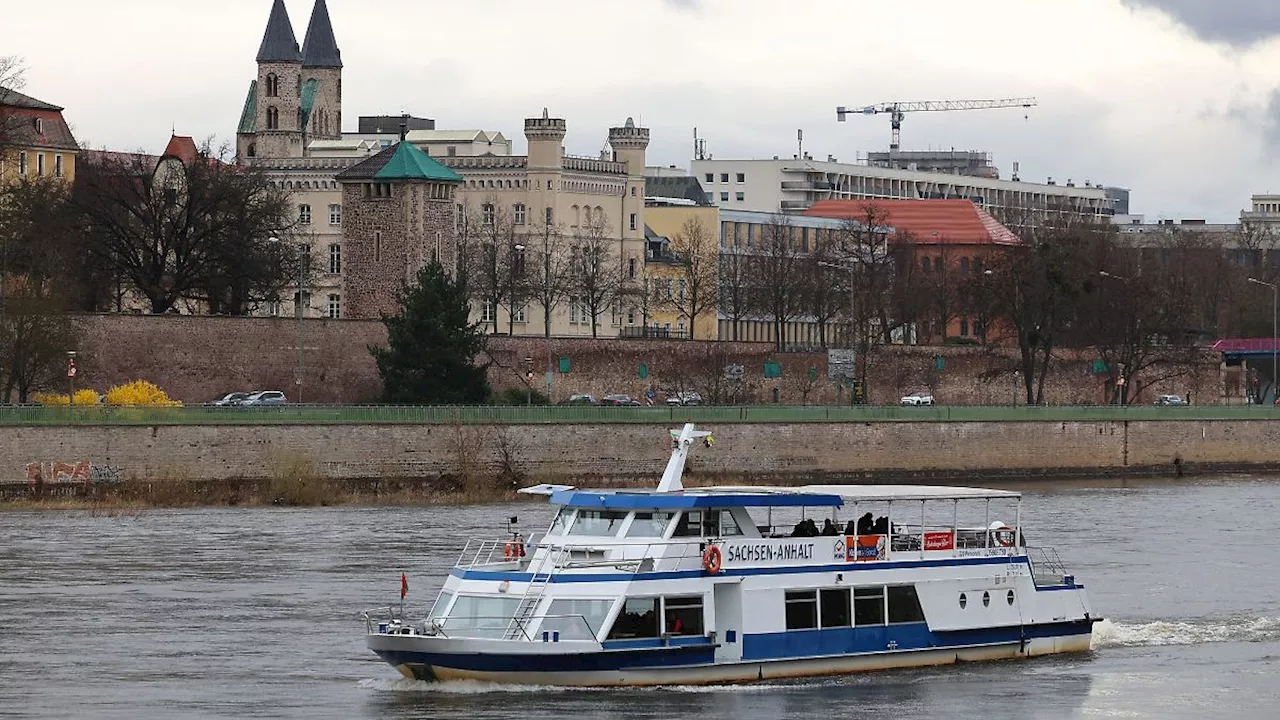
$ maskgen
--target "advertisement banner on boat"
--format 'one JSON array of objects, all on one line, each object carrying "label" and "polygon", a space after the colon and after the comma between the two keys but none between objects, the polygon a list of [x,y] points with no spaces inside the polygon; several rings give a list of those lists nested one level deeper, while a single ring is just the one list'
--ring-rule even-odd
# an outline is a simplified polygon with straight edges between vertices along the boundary
[{"label": "advertisement banner on boat", "polygon": [[789,565],[815,559],[815,541],[763,541],[744,543],[725,543],[724,548],[725,565],[741,564],[757,565]]},{"label": "advertisement banner on boat", "polygon": [[856,543],[848,543],[849,553],[847,560],[860,561],[872,561],[884,559],[886,548],[886,535],[867,535],[856,537]]},{"label": "advertisement banner on boat", "polygon": [[938,532],[928,532],[924,533],[924,550],[930,551],[955,550],[955,540],[954,533],[950,531],[940,531]]}]

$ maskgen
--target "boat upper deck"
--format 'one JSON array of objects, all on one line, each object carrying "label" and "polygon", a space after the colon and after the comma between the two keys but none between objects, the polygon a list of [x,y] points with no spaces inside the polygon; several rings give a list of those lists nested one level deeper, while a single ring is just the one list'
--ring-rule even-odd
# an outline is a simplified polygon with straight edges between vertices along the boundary
[{"label": "boat upper deck", "polygon": [[1022,496],[1018,492],[983,488],[913,485],[817,485],[783,488],[779,487],[737,486],[693,488],[662,492],[651,490],[587,490],[564,486],[544,486],[523,489],[524,494],[548,494],[552,504],[573,508],[630,510],[639,509],[668,510],[706,508],[760,507],[841,507],[862,502],[951,501],[991,499],[1016,500]]}]

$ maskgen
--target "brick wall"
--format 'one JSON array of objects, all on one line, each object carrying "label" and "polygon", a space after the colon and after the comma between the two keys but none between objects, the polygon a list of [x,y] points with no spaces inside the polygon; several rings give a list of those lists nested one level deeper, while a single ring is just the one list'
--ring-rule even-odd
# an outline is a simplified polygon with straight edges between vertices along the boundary
[{"label": "brick wall", "polygon": [[[781,403],[847,403],[845,391],[827,377],[827,355],[819,353],[776,353],[769,343],[567,339],[497,337],[489,338],[490,381],[495,388],[524,387],[525,358],[532,358],[536,386],[542,390],[549,351],[555,368],[560,357],[569,358],[569,374],[555,374],[551,396],[560,401],[573,392],[642,394],[651,386],[663,393],[688,388],[721,402],[770,402],[776,384]],[[86,355],[77,384],[100,389],[137,377],[153,381],[184,402],[200,402],[234,390],[281,389],[295,401],[298,364],[298,322],[293,318],[244,318],[131,315],[83,316]],[[870,366],[870,403],[894,404],[903,393],[931,388],[942,404],[1009,404],[1020,390],[1008,356],[991,355],[979,347],[914,347],[887,348]],[[367,346],[386,341],[383,327],[379,321],[305,319],[303,323],[303,401],[308,402],[372,402],[380,394],[380,382]],[[1051,404],[1104,402],[1102,378],[1089,373],[1092,354],[1085,352],[1057,361],[1045,391]],[[1208,353],[1194,374],[1153,387],[1139,401],[1152,402],[1155,393],[1172,392],[1191,396],[1199,404],[1219,402],[1222,395],[1218,359]],[[738,389],[723,379],[724,366],[741,364],[744,378]],[[781,364],[782,379],[763,378],[766,361]],[[808,368],[815,368],[818,380],[810,384]],[[938,371],[936,357],[944,358],[944,368]],[[642,364],[649,377],[640,377]]]},{"label": "brick wall", "polygon": [[[606,425],[432,426],[300,426],[12,427],[0,429],[0,480],[22,480],[28,463],[66,462],[117,468],[123,478],[172,478],[206,480],[267,477],[282,459],[303,456],[325,476],[337,479],[428,478],[457,473],[464,463],[481,472],[493,472],[505,447],[517,468],[529,481],[628,482],[655,483],[670,453],[665,424],[610,424]],[[973,484],[999,476],[1114,475],[1280,467],[1280,423],[1247,421],[1055,422],[736,424],[710,427],[718,439],[713,449],[697,449],[689,464],[689,476],[709,481],[821,482],[826,481],[961,478]]]}]

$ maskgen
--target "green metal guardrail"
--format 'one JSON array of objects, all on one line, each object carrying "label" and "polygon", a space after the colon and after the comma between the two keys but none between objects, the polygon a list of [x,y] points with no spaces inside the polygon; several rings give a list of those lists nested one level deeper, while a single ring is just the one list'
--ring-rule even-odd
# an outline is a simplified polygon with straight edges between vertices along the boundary
[{"label": "green metal guardrail", "polygon": [[675,426],[687,421],[700,423],[895,422],[1070,422],[1196,420],[1280,420],[1280,408],[1269,406],[946,406],[924,407],[874,406],[786,406],[782,405],[666,407],[512,406],[295,405],[275,407],[214,407],[196,406],[172,408],[89,406],[71,408],[0,404],[0,426],[119,425],[433,424],[524,423],[657,423]]}]

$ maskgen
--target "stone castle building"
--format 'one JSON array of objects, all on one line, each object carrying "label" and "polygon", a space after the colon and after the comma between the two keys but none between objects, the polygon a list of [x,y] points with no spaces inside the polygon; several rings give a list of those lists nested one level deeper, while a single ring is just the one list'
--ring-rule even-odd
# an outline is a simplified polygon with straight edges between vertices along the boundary
[{"label": "stone castle building", "polygon": [[[551,228],[563,253],[570,253],[584,233],[607,231],[610,269],[617,273],[618,300],[594,325],[596,335],[616,338],[627,326],[643,324],[642,314],[626,300],[638,294],[644,266],[644,167],[650,132],[629,120],[608,131],[608,150],[591,157],[569,156],[564,149],[567,122],[547,111],[523,121],[527,155],[515,155],[507,136],[497,131],[423,128],[408,117],[396,133],[342,133],[342,59],[325,0],[317,0],[300,49],[282,0],[274,0],[257,58],[257,75],[250,85],[237,135],[237,161],[258,167],[295,199],[303,245],[312,271],[310,283],[294,296],[295,311],[307,316],[370,318],[392,306],[394,289],[412,275],[439,237],[442,262],[453,252],[459,229],[478,225],[492,237],[495,224],[505,223],[505,241],[514,247],[531,246]],[[514,296],[495,307],[473,302],[475,317],[502,334],[539,335],[545,331],[541,308],[527,297]],[[569,290],[550,316],[551,333],[558,336],[593,335],[593,326],[581,298]],[[385,184],[359,176],[381,162],[388,168],[411,164],[442,177],[398,177]],[[441,215],[440,185],[452,183],[451,214]],[[429,203],[401,205],[400,191],[427,194]],[[385,186],[392,192],[392,201],[364,191]],[[391,223],[390,205],[411,211]],[[447,179],[440,170],[456,173],[456,180]],[[263,311],[279,313],[279,305]]]}]

